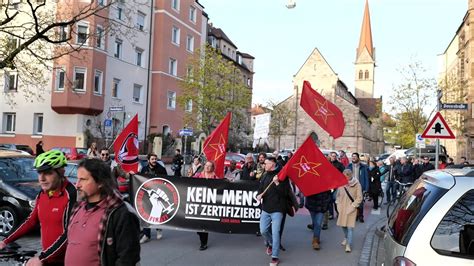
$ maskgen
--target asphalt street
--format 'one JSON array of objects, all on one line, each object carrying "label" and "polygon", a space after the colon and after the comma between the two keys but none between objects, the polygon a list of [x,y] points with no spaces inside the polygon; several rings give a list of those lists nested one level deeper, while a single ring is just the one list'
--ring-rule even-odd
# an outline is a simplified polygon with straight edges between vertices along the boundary
[{"label": "asphalt street", "polygon": [[[265,254],[265,248],[262,237],[258,237],[254,235],[237,235],[210,233],[208,249],[204,251],[199,251],[199,239],[197,233],[177,230],[163,230],[163,237],[160,241],[155,239],[156,233],[152,229],[152,240],[142,245],[141,258],[141,265],[269,265],[270,257]],[[307,209],[300,209],[294,217],[287,217],[282,243],[286,250],[280,253],[281,265],[358,265],[366,236],[372,227],[384,216],[384,211],[371,211],[372,204],[368,201],[365,208],[366,223],[357,223],[355,228],[353,249],[351,253],[345,253],[343,248],[340,244],[343,238],[342,230],[335,225],[336,220],[330,220],[329,230],[323,230],[321,236],[321,250],[316,251],[311,248],[312,232],[305,227],[311,221]],[[34,234],[17,241],[24,249],[40,249],[40,244],[39,236]]]}]

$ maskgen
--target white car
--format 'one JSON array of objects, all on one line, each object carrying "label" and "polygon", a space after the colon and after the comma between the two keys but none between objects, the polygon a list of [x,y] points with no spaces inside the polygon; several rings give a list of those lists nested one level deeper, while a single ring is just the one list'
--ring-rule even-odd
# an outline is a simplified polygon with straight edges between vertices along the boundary
[{"label": "white car", "polygon": [[406,153],[404,153],[408,150],[406,149],[399,149],[401,150],[397,150],[394,152],[384,160],[384,162],[386,165],[390,165],[390,161],[389,158],[391,157],[395,157],[395,159],[400,159],[402,157],[406,156]]},{"label": "white car", "polygon": [[474,266],[474,168],[464,168],[462,169],[449,169],[426,172],[421,178],[416,181],[402,197],[394,210],[389,217],[384,237],[385,261],[384,265],[444,265],[454,265],[458,266],[467,265]]}]

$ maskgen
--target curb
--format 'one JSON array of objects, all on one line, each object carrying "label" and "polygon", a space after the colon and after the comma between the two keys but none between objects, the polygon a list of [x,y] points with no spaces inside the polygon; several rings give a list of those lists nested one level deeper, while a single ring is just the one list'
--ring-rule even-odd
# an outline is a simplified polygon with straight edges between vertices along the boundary
[{"label": "curb", "polygon": [[377,229],[386,223],[386,218],[381,218],[375,222],[371,229],[368,231],[364,241],[364,244],[360,256],[358,263],[359,266],[376,266],[379,241],[382,238],[378,235],[381,233],[379,229]]}]

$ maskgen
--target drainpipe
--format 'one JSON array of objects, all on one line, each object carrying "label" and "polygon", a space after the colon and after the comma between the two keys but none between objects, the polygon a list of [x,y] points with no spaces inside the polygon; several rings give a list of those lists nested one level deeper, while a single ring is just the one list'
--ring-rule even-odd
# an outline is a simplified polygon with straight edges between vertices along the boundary
[{"label": "drainpipe", "polygon": [[148,120],[150,119],[148,118],[149,110],[150,95],[151,87],[150,89],[151,81],[151,63],[153,51],[152,46],[152,41],[154,10],[154,0],[151,0],[150,3],[151,4],[150,11],[150,17],[149,38],[149,42],[148,63],[147,72],[148,70],[147,79],[147,88],[146,99],[145,122],[144,129],[145,127],[144,142],[144,149],[145,153],[148,153],[148,142],[147,137],[149,133],[148,127],[149,123]]}]

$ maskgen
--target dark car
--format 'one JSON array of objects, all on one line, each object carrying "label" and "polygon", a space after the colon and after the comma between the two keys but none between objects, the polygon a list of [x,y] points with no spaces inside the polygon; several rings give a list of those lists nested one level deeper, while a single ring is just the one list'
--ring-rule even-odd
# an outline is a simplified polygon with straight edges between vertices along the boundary
[{"label": "dark car", "polygon": [[[409,157],[420,157],[422,158],[426,156],[430,158],[430,161],[434,162],[435,160],[436,150],[436,146],[434,145],[426,145],[425,148],[419,148],[413,147],[405,151],[406,156]],[[439,154],[440,161],[441,160],[446,161],[449,156],[447,155],[446,148],[442,145],[440,145]]]},{"label": "dark car", "polygon": [[18,150],[26,152],[30,154],[31,155],[35,155],[35,154],[31,147],[27,145],[21,144],[10,144],[2,143],[4,144],[0,144],[0,148],[12,150]]},{"label": "dark car", "polygon": [[0,236],[8,236],[31,212],[35,205],[35,199],[40,189],[37,172],[33,167],[34,157],[15,151],[0,150]]},{"label": "dark car", "polygon": [[83,159],[87,157],[87,150],[86,148],[70,147],[55,147],[51,149],[54,150],[58,150],[64,153],[68,161],[69,160],[79,160]]}]

